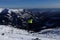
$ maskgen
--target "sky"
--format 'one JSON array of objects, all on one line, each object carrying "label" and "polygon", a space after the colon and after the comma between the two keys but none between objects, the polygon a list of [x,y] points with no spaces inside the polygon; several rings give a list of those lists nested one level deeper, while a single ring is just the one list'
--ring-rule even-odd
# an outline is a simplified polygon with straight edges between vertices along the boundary
[{"label": "sky", "polygon": [[60,0],[0,0],[0,7],[9,8],[60,8]]}]

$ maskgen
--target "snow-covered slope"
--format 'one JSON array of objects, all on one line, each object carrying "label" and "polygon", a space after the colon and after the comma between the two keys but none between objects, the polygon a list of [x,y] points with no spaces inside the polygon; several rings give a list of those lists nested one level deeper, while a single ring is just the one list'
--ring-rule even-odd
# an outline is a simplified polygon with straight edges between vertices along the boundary
[{"label": "snow-covered slope", "polygon": [[[25,30],[14,28],[12,26],[8,25],[7,26],[5,25],[0,25],[0,40],[59,40],[60,38],[60,28],[52,29],[48,29],[40,31],[42,32],[34,33],[30,33]],[[23,11],[23,9],[7,9],[10,14],[11,12],[12,11],[16,13],[24,12]],[[28,13],[26,13],[20,16],[24,17],[23,18],[26,16],[28,17]],[[0,13],[5,9],[3,9],[1,7],[0,12]],[[9,15],[9,14],[8,13],[8,15]],[[18,15],[19,17],[19,14]],[[14,21],[14,20],[13,19],[13,21]]]},{"label": "snow-covered slope", "polygon": [[39,40],[37,39],[42,40],[59,40],[60,39],[60,35],[52,34],[44,34],[34,33],[30,33],[26,31],[21,29],[17,29],[10,26],[0,25],[0,40]]}]

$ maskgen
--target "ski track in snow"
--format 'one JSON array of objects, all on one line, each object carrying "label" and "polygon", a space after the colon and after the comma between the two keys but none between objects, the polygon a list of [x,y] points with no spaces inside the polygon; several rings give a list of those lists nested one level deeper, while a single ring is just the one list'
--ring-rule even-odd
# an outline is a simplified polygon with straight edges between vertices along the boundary
[{"label": "ski track in snow", "polygon": [[[34,40],[34,39],[39,38],[39,40],[59,40],[60,39],[60,35],[57,35],[58,34],[46,33],[44,34],[43,32],[46,32],[47,30],[44,31],[42,31],[40,33],[39,32],[38,33],[30,33],[26,31],[21,29],[13,28],[13,27],[11,27],[10,25],[9,26],[6,26],[6,25],[0,25],[0,40]],[[51,31],[52,29],[48,30],[48,31]],[[55,29],[54,29],[55,30]],[[42,33],[43,33],[43,34]]]}]

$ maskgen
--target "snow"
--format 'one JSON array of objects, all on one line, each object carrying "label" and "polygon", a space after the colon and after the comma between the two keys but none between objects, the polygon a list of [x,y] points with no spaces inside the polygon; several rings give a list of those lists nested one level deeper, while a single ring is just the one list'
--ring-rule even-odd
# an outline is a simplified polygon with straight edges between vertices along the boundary
[{"label": "snow", "polygon": [[14,12],[17,13],[23,12],[24,9],[9,9],[8,13],[9,12],[10,14],[12,10]]},{"label": "snow", "polygon": [[4,9],[5,8],[0,8],[0,14]]},{"label": "snow", "polygon": [[[46,29],[36,33],[31,33],[26,30],[19,29],[15,28],[10,25],[0,25],[0,40],[59,40],[60,38],[60,28],[52,29]],[[8,9],[9,11],[7,12],[11,13],[12,10],[14,12],[17,13],[23,12],[23,9]],[[23,15],[22,14],[23,19],[26,15],[26,17],[29,16],[30,18],[30,15],[26,13]],[[1,8],[0,8],[0,13],[5,9]],[[2,22],[5,22],[3,19]],[[9,15],[11,17],[8,13],[7,15]],[[19,16],[18,15],[18,17],[19,17]]]},{"label": "snow", "polygon": [[[7,9],[9,10],[8,13],[11,13],[12,10],[14,12],[17,13],[23,12],[24,9],[14,9],[6,8]],[[0,8],[0,13],[5,9],[5,8]]]},{"label": "snow", "polygon": [[[14,28],[12,26],[8,25],[0,25],[0,40],[37,40],[37,38],[40,40],[59,40],[60,39],[60,35],[54,34],[49,33],[51,34],[48,33],[47,35],[46,33],[42,34],[42,32],[32,33],[30,33],[25,30]],[[51,29],[47,31],[53,30]],[[46,31],[45,31],[43,32],[48,32]],[[54,28],[54,30],[55,30],[55,29]],[[56,28],[56,30],[57,30],[57,29]]]}]

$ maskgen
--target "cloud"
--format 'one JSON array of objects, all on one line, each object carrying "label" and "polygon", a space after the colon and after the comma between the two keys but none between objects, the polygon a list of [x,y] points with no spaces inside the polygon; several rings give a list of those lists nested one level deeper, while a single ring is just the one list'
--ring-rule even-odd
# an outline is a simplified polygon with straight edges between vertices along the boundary
[{"label": "cloud", "polygon": [[60,3],[56,3],[48,5],[47,6],[47,7],[52,8],[60,8]]},{"label": "cloud", "polygon": [[44,5],[45,4],[38,6],[41,8],[60,8],[60,3],[54,3],[50,4],[46,4]]}]

